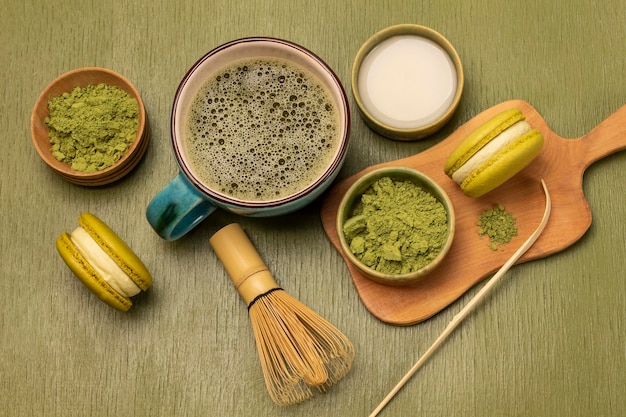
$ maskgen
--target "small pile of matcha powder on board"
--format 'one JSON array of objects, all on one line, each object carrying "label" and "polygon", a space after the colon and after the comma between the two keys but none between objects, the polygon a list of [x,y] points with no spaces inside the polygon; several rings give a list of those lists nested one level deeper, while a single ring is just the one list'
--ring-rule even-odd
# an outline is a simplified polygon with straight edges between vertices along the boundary
[{"label": "small pile of matcha powder on board", "polygon": [[75,87],[72,91],[50,99],[48,103],[49,115],[44,121],[48,127],[52,153],[56,159],[70,165],[73,170],[83,172],[96,172],[112,166],[124,155],[135,139],[137,134],[139,110],[137,100],[120,88],[104,84],[90,85],[83,88]]},{"label": "small pile of matcha powder on board", "polygon": [[477,224],[479,227],[479,236],[489,236],[490,247],[493,251],[497,251],[501,245],[510,242],[513,237],[517,236],[518,232],[516,225],[516,218],[509,212],[507,212],[502,204],[498,204],[495,208],[486,210],[480,215]]},{"label": "small pile of matcha powder on board", "polygon": [[343,231],[352,253],[367,266],[379,272],[393,274],[404,274],[416,271],[430,263],[439,253],[447,240],[448,232],[448,219],[446,209],[431,193],[410,181],[393,179],[389,177],[383,177],[369,187],[355,206],[351,215],[344,224]]}]

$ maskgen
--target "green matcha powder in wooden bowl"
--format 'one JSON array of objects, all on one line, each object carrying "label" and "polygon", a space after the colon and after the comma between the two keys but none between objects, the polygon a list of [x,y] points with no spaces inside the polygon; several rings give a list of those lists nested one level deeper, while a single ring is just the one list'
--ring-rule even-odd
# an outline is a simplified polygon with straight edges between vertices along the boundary
[{"label": "green matcha powder in wooden bowl", "polygon": [[130,172],[138,163],[147,149],[149,134],[147,115],[139,93],[131,83],[121,75],[105,68],[88,67],[74,70],[61,75],[51,82],[43,91],[35,104],[31,117],[31,137],[36,150],[47,165],[66,180],[83,186],[99,186],[118,180]]}]

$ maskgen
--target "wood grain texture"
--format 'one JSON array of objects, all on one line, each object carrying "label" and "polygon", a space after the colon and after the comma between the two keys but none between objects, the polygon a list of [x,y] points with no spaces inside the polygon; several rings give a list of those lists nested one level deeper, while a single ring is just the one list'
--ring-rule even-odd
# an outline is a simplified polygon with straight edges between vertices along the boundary
[{"label": "wood grain texture", "polygon": [[[543,178],[552,194],[554,210],[547,228],[538,241],[525,253],[520,262],[541,258],[565,249],[582,237],[592,223],[591,213],[582,189],[582,179],[585,169],[594,162],[613,153],[626,148],[626,105],[621,108],[585,136],[577,139],[564,139],[551,130],[539,113],[528,103],[520,100],[511,100],[485,110],[462,126],[442,142],[414,156],[369,167],[337,184],[326,196],[321,212],[322,222],[331,242],[343,255],[337,234],[336,223],[338,206],[346,191],[358,178],[375,168],[391,166],[405,166],[420,170],[440,184],[451,199],[456,214],[456,232],[453,244],[444,262],[426,278],[410,286],[395,287],[379,284],[367,278],[344,256],[356,288],[364,304],[373,315],[385,322],[398,325],[414,324],[429,318],[456,300],[471,287],[501,266],[532,233],[540,222],[544,208],[544,196],[540,183]],[[459,187],[444,174],[443,165],[453,149],[475,129],[500,112],[514,108],[520,109],[531,126],[541,131],[544,137],[544,146],[539,156],[511,180],[484,196],[476,199],[465,196]],[[517,218],[518,236],[495,252],[479,236],[476,224],[481,213],[501,203]]]}]

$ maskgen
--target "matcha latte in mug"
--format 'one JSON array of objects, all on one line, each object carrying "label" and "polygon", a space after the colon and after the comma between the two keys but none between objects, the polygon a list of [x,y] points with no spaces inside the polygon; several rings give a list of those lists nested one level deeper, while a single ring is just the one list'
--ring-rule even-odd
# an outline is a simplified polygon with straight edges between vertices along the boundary
[{"label": "matcha latte in mug", "polygon": [[179,174],[153,198],[146,211],[147,218],[157,233],[166,240],[175,240],[187,233],[219,207],[244,216],[277,216],[298,210],[317,198],[335,179],[344,161],[348,143],[350,124],[348,101],[343,87],[333,71],[318,56],[298,45],[281,39],[256,37],[236,40],[223,45],[206,54],[187,72],[176,92],[171,115],[171,141],[179,169]]}]

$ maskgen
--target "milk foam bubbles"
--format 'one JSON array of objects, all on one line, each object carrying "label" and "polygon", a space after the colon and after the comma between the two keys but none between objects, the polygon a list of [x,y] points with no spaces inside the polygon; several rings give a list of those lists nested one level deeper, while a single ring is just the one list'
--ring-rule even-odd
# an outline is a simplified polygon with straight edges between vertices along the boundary
[{"label": "milk foam bubbles", "polygon": [[304,70],[289,63],[271,58],[247,60],[232,64],[220,70],[199,90],[189,111],[183,146],[195,176],[214,190],[235,199],[250,201],[265,201],[281,199],[302,191],[321,177],[334,159],[340,144],[338,114],[329,94],[314,77]]}]

